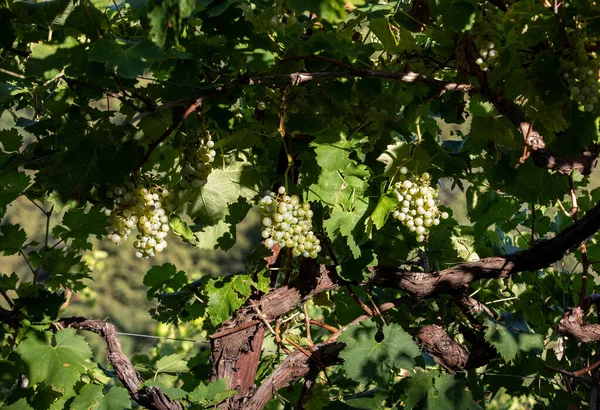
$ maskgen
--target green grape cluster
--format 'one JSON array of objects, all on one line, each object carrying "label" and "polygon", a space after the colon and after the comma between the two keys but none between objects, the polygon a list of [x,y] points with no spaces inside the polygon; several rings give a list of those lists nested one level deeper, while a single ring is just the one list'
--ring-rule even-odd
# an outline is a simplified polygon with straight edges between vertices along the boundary
[{"label": "green grape cluster", "polygon": [[439,211],[437,204],[438,190],[430,186],[431,178],[428,173],[424,173],[420,176],[416,175],[408,177],[408,170],[405,166],[400,169],[400,181],[395,184],[394,189],[398,202],[398,204],[392,215],[412,232],[416,233],[418,242],[423,242],[429,234],[429,229],[435,225],[439,225],[440,219],[444,219],[448,218],[448,213]]},{"label": "green grape cluster", "polygon": [[577,102],[584,111],[591,112],[598,101],[598,96],[600,88],[599,79],[599,70],[600,66],[595,52],[589,53],[586,50],[584,41],[575,41],[575,45],[564,53],[561,60],[561,67],[562,75],[568,86],[570,93],[572,99]]},{"label": "green grape cluster", "polygon": [[298,195],[288,196],[284,187],[280,187],[277,194],[269,191],[260,201],[260,210],[262,225],[262,235],[266,247],[270,248],[277,244],[283,247],[291,248],[293,255],[309,258],[316,258],[321,250],[320,241],[312,230],[312,213],[309,202],[301,204]]},{"label": "green grape cluster", "polygon": [[173,210],[169,200],[169,192],[161,187],[147,187],[139,183],[127,182],[122,186],[113,187],[105,194],[108,198],[113,199],[113,208],[104,211],[109,218],[110,225],[107,229],[109,239],[117,245],[125,241],[135,228],[139,232],[134,243],[136,258],[150,258],[167,247],[166,237],[169,230],[169,216]]},{"label": "green grape cluster", "polygon": [[213,149],[214,143],[209,132],[207,132],[197,140],[187,144],[183,151],[182,172],[181,170],[182,180],[182,184],[187,188],[199,188],[207,184],[208,177],[213,169],[211,163],[214,161],[216,153]]},{"label": "green grape cluster", "polygon": [[479,51],[479,56],[475,61],[483,71],[487,71],[497,63],[498,51],[494,42],[498,38],[497,31],[497,27],[502,23],[502,18],[495,6],[489,3],[486,3],[481,13],[476,16],[476,20],[470,32]]},{"label": "green grape cluster", "polygon": [[476,62],[483,71],[488,71],[490,67],[494,66],[497,60],[495,59],[498,57],[498,53],[493,42],[489,42],[479,49],[480,55],[476,60]]}]

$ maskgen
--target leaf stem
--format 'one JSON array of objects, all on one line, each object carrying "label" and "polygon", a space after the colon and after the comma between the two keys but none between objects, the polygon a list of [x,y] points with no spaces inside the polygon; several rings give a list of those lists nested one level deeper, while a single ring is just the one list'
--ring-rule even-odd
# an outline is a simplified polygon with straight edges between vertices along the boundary
[{"label": "leaf stem", "polygon": [[37,280],[37,273],[35,269],[34,270],[30,262],[27,257],[22,250],[19,249],[19,252],[26,262],[27,264],[34,276],[34,282],[38,281]]},{"label": "leaf stem", "polygon": [[11,298],[9,297],[4,289],[0,289],[0,293],[4,298],[12,309],[16,308],[15,307],[15,305]]}]

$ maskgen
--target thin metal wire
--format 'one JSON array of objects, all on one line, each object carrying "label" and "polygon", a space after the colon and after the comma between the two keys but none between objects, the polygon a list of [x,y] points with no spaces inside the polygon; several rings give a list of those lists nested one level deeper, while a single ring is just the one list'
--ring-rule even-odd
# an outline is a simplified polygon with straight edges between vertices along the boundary
[{"label": "thin metal wire", "polygon": [[143,338],[160,339],[178,341],[187,341],[200,344],[211,344],[208,342],[204,341],[200,341],[192,339],[177,338],[158,336],[132,333],[122,332],[116,332],[117,335],[121,335],[126,336]]}]

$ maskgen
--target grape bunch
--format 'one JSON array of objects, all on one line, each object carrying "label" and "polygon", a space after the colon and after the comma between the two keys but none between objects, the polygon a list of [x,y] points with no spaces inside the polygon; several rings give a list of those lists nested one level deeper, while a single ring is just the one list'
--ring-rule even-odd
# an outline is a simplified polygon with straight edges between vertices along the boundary
[{"label": "grape bunch", "polygon": [[598,101],[598,92],[600,88],[599,79],[599,65],[595,51],[588,54],[583,41],[576,41],[573,47],[564,53],[561,60],[561,67],[562,75],[568,86],[570,93],[572,99],[577,102],[584,111],[591,112]]},{"label": "grape bunch", "polygon": [[158,187],[147,187],[139,183],[127,182],[122,186],[113,187],[105,194],[108,198],[113,199],[113,206],[111,210],[105,208],[105,213],[109,218],[110,225],[107,229],[109,239],[117,245],[125,241],[136,227],[139,232],[134,243],[136,258],[150,258],[167,247],[166,237],[169,230],[168,218],[172,210],[172,205],[168,202],[169,194],[165,189]]},{"label": "grape bunch", "polygon": [[497,29],[502,22],[502,18],[495,6],[489,3],[486,3],[481,13],[476,16],[476,20],[470,32],[479,51],[479,56],[475,61],[483,71],[487,71],[497,63],[498,51],[494,42],[498,38]]},{"label": "grape bunch", "polygon": [[476,62],[483,71],[488,71],[490,67],[494,67],[498,53],[493,42],[490,42],[479,48],[480,56],[476,60]]},{"label": "grape bunch", "polygon": [[277,244],[283,247],[291,248],[293,255],[309,258],[316,258],[321,250],[320,242],[313,232],[311,219],[313,215],[309,203],[301,204],[298,195],[288,196],[284,187],[280,187],[277,194],[269,191],[260,201],[260,211],[263,230],[262,235],[266,247],[270,248]]},{"label": "grape bunch", "polygon": [[184,149],[183,153],[182,170],[182,183],[185,188],[199,188],[207,184],[208,177],[212,170],[211,164],[214,160],[216,153],[213,149],[214,145],[209,132],[207,132],[197,140],[187,144]]},{"label": "grape bunch", "polygon": [[429,174],[425,172],[420,176],[416,175],[408,177],[408,170],[405,166],[400,169],[400,181],[395,184],[394,189],[398,202],[398,204],[392,215],[412,232],[416,233],[418,242],[423,242],[429,233],[429,229],[435,225],[439,225],[440,219],[448,219],[448,213],[439,211],[436,200],[438,195],[437,190],[430,186],[431,178]]}]

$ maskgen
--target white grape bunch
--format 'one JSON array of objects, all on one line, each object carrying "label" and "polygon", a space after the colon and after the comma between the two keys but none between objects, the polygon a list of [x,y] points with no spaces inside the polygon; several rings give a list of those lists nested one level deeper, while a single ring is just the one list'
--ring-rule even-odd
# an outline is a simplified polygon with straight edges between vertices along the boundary
[{"label": "white grape bunch", "polygon": [[405,167],[400,168],[400,181],[394,185],[394,192],[398,200],[398,204],[392,215],[412,232],[416,233],[418,242],[423,242],[429,234],[429,230],[432,226],[439,225],[441,219],[448,219],[448,213],[439,211],[437,204],[438,190],[430,186],[431,180],[430,175],[426,172],[421,175],[407,176],[409,170]]},{"label": "white grape bunch", "polygon": [[139,231],[134,244],[136,257],[150,258],[167,247],[166,237],[169,230],[169,216],[172,211],[172,205],[168,202],[169,195],[168,191],[160,187],[147,186],[137,183],[127,182],[122,186],[111,187],[106,194],[108,198],[113,199],[113,206],[111,210],[105,208],[105,213],[109,218],[110,225],[107,229],[109,240],[118,245],[125,241],[135,228]]},{"label": "white grape bunch", "polygon": [[563,78],[566,82],[572,99],[577,102],[582,110],[589,112],[593,111],[595,106],[599,99],[599,92],[600,88],[599,79],[599,63],[595,52],[588,53],[586,49],[584,41],[574,41],[574,46],[563,54],[561,61],[561,69]]},{"label": "white grape bunch", "polygon": [[269,192],[260,200],[260,210],[262,226],[262,236],[266,247],[270,248],[277,244],[283,247],[291,248],[293,255],[308,258],[316,258],[321,250],[320,241],[312,230],[312,219],[313,213],[309,203],[301,203],[297,195],[288,196],[283,185],[277,193]]},{"label": "white grape bunch", "polygon": [[197,140],[189,143],[184,147],[182,166],[182,183],[185,188],[193,187],[198,188],[205,186],[212,169],[211,163],[214,162],[216,152],[213,150],[214,144],[208,131]]},{"label": "white grape bunch", "polygon": [[498,39],[497,30],[497,26],[502,23],[502,18],[498,13],[498,9],[492,4],[486,3],[481,13],[477,15],[476,20],[470,32],[479,51],[479,56],[475,61],[483,71],[487,71],[497,63],[498,51],[494,41]]}]

